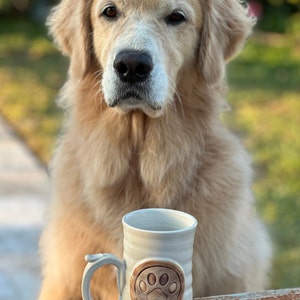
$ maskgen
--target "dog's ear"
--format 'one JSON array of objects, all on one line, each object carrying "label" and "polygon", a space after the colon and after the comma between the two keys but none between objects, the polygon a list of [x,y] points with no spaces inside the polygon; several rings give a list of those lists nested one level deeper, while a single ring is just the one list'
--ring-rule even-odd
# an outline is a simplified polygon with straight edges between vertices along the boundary
[{"label": "dog's ear", "polygon": [[249,16],[247,8],[243,6],[240,0],[201,0],[203,11],[203,22],[200,35],[199,57],[200,71],[204,81],[208,84],[212,85],[217,83],[223,79],[225,71],[225,64],[237,54],[244,44],[245,40],[249,35],[255,23],[255,19],[253,17]]},{"label": "dog's ear", "polygon": [[89,1],[83,0],[62,0],[62,2],[53,9],[47,21],[50,33],[53,37],[55,42],[61,51],[66,55],[70,57],[70,67],[69,71],[71,76],[79,78],[83,78],[86,73],[91,62],[92,45],[91,36],[91,27],[89,15]]}]

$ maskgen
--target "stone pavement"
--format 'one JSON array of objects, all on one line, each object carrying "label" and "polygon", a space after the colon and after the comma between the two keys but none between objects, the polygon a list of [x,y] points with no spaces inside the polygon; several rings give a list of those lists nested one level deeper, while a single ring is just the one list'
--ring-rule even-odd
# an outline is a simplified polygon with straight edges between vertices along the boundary
[{"label": "stone pavement", "polygon": [[11,127],[0,117],[0,300],[33,300],[37,299],[41,283],[40,272],[40,262],[38,252],[38,243],[42,227],[44,223],[47,200],[49,197],[49,186],[48,177],[44,169],[23,143],[15,134]]}]

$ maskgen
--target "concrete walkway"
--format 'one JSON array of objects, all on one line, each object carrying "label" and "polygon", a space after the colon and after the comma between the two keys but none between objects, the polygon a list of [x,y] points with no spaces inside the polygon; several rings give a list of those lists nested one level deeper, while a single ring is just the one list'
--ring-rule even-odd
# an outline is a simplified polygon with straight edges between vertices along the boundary
[{"label": "concrete walkway", "polygon": [[0,117],[0,300],[33,300],[37,299],[41,283],[40,272],[40,262],[38,252],[38,243],[42,227],[44,223],[47,200],[49,197],[49,184],[47,174],[36,159],[17,137],[11,127]]}]

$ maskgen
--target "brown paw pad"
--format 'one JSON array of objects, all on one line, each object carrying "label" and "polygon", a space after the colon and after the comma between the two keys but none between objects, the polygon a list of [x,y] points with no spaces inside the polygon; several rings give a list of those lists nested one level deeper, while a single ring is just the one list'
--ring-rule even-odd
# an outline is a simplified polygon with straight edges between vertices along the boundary
[{"label": "brown paw pad", "polygon": [[168,262],[164,262],[152,261],[140,265],[135,269],[131,278],[131,299],[138,300],[177,300],[182,299],[184,288],[184,277],[181,270],[174,264]]}]

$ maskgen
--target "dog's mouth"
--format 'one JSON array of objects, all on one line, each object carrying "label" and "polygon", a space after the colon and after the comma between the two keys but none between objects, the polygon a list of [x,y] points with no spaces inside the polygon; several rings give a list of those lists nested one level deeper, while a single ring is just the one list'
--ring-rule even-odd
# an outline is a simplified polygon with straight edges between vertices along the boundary
[{"label": "dog's mouth", "polygon": [[127,103],[129,105],[134,105],[143,101],[143,99],[141,96],[141,95],[134,91],[129,91],[125,93],[124,94],[119,96],[113,101],[109,104],[110,107],[114,107],[122,103],[123,102]]},{"label": "dog's mouth", "polygon": [[140,92],[133,90],[129,90],[131,91],[126,91],[123,93],[119,95],[114,99],[110,101],[108,105],[112,108],[117,107],[124,108],[125,110],[136,109],[142,109],[146,107],[150,108],[155,111],[158,111],[162,109],[161,106],[154,103],[146,98],[142,96]]}]

